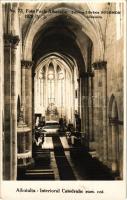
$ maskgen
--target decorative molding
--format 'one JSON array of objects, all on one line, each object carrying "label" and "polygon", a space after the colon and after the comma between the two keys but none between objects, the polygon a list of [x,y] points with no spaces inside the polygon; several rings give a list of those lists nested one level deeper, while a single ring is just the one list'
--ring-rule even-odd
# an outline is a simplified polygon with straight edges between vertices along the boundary
[{"label": "decorative molding", "polygon": [[15,47],[19,44],[20,38],[19,40],[19,36],[14,36],[11,34],[4,34],[4,46],[6,47],[10,47],[10,46],[14,48],[17,48]]},{"label": "decorative molding", "polygon": [[93,70],[97,70],[106,69],[107,65],[107,61],[99,61],[94,63],[93,62],[92,67],[95,69]]},{"label": "decorative molding", "polygon": [[27,69],[29,69],[33,67],[34,63],[33,61],[22,60],[21,63],[21,67]]},{"label": "decorative molding", "polygon": [[30,151],[26,153],[17,153],[17,157],[18,159],[31,158],[32,156],[32,152]]}]

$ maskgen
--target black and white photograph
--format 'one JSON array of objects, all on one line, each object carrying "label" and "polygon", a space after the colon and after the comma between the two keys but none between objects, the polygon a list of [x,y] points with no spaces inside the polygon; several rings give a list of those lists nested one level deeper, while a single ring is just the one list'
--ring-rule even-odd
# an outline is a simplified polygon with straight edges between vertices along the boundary
[{"label": "black and white photograph", "polygon": [[[126,1],[74,1],[67,2],[61,1],[13,1],[0,3],[0,103],[0,139],[1,163],[0,167],[1,177],[1,181],[4,189],[0,189],[3,194],[4,200],[12,199],[13,193],[10,199],[5,193],[6,182],[12,182],[17,184],[14,190],[16,195],[24,192],[43,193],[47,192],[44,186],[48,183],[51,197],[46,199],[53,199],[51,193],[73,193],[73,195],[80,193],[104,193],[104,190],[100,191],[90,190],[82,187],[72,188],[75,183],[91,183],[95,182],[118,183],[124,183],[125,179],[125,158],[126,152],[125,113],[126,109],[125,96],[126,62],[125,57],[126,50],[125,31]],[[57,182],[64,185],[72,183],[71,189],[51,187]],[[36,185],[43,182],[43,188],[39,188],[34,190],[32,185],[29,192],[28,186],[32,184]],[[88,200],[89,196],[80,196],[71,199],[80,199]],[[44,198],[41,194],[37,194],[40,199]],[[108,200],[113,199],[113,193],[112,198],[109,194]],[[72,197],[66,195],[65,200]],[[20,182],[23,187],[17,187]],[[101,200],[101,196],[95,198]],[[124,200],[120,196],[118,200]],[[18,195],[17,199],[22,199]],[[89,198],[94,199],[94,196]]]}]

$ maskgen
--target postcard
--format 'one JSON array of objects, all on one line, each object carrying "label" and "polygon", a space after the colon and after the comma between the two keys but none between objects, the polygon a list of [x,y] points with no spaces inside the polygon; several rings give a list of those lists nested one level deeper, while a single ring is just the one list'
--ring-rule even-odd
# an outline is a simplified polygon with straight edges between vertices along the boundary
[{"label": "postcard", "polygon": [[44,0],[38,1],[37,0],[27,1],[23,0],[19,1],[14,0],[8,1],[0,1],[0,99],[0,199],[5,200],[35,199],[39,200],[43,199],[54,200],[59,199],[70,200],[124,200],[126,196],[126,95],[126,0],[98,1],[93,0],[87,1],[61,1],[57,0],[49,1]]}]

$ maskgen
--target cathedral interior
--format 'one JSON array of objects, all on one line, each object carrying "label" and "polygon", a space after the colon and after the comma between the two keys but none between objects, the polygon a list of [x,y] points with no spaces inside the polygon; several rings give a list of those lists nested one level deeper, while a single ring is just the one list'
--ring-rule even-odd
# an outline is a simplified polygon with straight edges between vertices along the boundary
[{"label": "cathedral interior", "polygon": [[[123,98],[124,38],[124,8],[123,3],[48,3],[23,3],[6,3],[0,4],[0,44],[0,108],[0,136],[2,156],[1,170],[3,175],[3,180],[123,180],[123,150],[124,136],[123,121],[124,117]],[[103,13],[97,14],[92,11],[99,11]],[[119,11],[115,15],[113,11]],[[87,15],[84,11],[91,13]]]}]

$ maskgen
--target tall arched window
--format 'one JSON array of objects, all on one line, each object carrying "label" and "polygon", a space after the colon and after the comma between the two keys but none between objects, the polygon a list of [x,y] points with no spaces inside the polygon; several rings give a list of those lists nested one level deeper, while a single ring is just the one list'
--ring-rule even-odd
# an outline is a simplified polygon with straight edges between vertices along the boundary
[{"label": "tall arched window", "polygon": [[51,56],[51,57],[45,59],[41,62],[40,62],[36,68],[35,72],[34,83],[35,89],[34,87],[35,103],[35,112],[36,114],[40,114],[45,117],[46,120],[58,120],[60,116],[61,117],[67,116],[66,117],[68,121],[72,119],[74,106],[74,83],[72,80],[72,76],[77,80],[76,76],[75,74],[75,78],[73,75],[73,71],[70,66],[68,66],[66,62],[58,57]]},{"label": "tall arched window", "polygon": [[43,105],[44,105],[44,97],[43,99],[44,93],[44,83],[45,73],[44,69],[45,70],[44,66],[40,71],[39,78],[40,82],[39,86],[40,84],[40,89],[39,87],[40,91],[40,106]]},{"label": "tall arched window", "polygon": [[48,81],[48,103],[49,105],[53,103],[54,105],[55,103],[55,73],[53,63],[50,63],[48,69],[47,79]]},{"label": "tall arched window", "polygon": [[59,99],[59,103],[61,118],[63,114],[64,99],[65,95],[64,90],[64,74],[62,70],[60,68],[58,71],[58,93],[60,98]]}]

